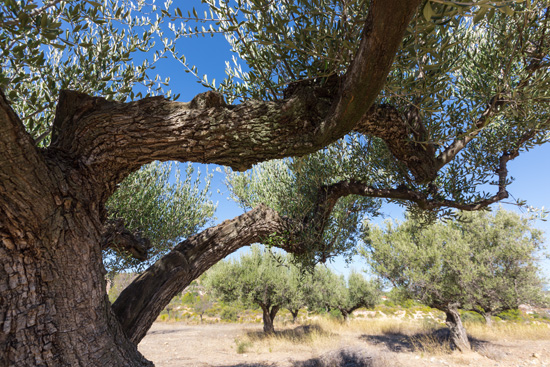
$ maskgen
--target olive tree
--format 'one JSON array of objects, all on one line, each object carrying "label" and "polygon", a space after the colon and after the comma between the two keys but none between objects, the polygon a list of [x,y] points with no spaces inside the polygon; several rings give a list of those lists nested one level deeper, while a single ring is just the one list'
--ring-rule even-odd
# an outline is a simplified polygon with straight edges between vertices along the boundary
[{"label": "olive tree", "polygon": [[534,227],[531,219],[501,209],[492,215],[486,212],[460,213],[455,220],[425,226],[410,219],[402,223],[387,222],[383,229],[369,226],[365,234],[366,245],[361,251],[376,273],[390,281],[393,285],[402,289],[412,298],[446,313],[446,322],[451,332],[451,340],[460,351],[470,350],[469,341],[458,312],[458,308],[479,312],[489,320],[491,316],[504,310],[517,308],[521,303],[538,303],[542,296],[542,283],[537,263],[543,241],[541,232]]},{"label": "olive tree", "polygon": [[240,301],[249,305],[257,305],[262,309],[264,333],[274,333],[274,320],[279,310],[286,307],[293,307],[302,301],[295,298],[300,296],[291,285],[295,283],[291,277],[299,275],[282,257],[278,258],[268,250],[262,249],[258,246],[252,246],[251,251],[240,256],[239,260],[228,260],[220,262],[209,271],[206,280],[207,287],[222,300],[228,302]]},{"label": "olive tree", "polygon": [[[525,150],[548,141],[548,85],[549,17],[546,0],[463,3],[455,1],[392,0],[346,1],[264,0],[206,1],[211,13],[205,17],[173,7],[169,1],[162,6],[123,0],[99,2],[88,0],[38,2],[31,0],[7,0],[0,3],[0,294],[0,365],[148,366],[136,346],[172,297],[227,254],[256,242],[272,243],[315,263],[334,253],[328,241],[319,246],[311,238],[323,238],[331,213],[341,198],[354,195],[398,201],[414,210],[436,210],[451,207],[475,211],[507,197],[507,163]],[[359,137],[347,164],[358,168],[318,187],[316,203],[305,217],[281,215],[271,207],[259,204],[245,214],[183,239],[138,276],[111,305],[106,296],[103,256],[104,237],[109,235],[107,202],[125,178],[153,160],[214,163],[244,171],[257,163],[278,158],[305,156],[351,135]],[[176,57],[195,74],[198,70],[187,64],[176,42],[182,36],[223,33],[237,54],[227,79],[188,102],[178,102],[159,96],[166,81],[151,74],[151,69],[162,56]],[[480,185],[495,181],[495,193],[485,194]],[[141,53],[147,52],[142,64],[133,63]]]},{"label": "olive tree", "polygon": [[309,307],[314,308],[323,308],[329,311],[338,309],[347,322],[352,312],[362,307],[368,308],[372,308],[380,301],[381,293],[381,283],[377,280],[367,280],[359,273],[355,272],[351,272],[346,280],[343,275],[339,276],[326,267],[321,266],[316,268],[309,289],[307,298]]}]

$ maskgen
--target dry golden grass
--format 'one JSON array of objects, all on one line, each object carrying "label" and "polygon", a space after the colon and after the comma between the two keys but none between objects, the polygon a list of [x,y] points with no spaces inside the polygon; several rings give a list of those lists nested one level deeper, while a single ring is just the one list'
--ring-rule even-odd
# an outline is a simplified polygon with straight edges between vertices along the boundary
[{"label": "dry golden grass", "polygon": [[465,323],[465,327],[469,335],[477,339],[490,340],[492,341],[504,339],[527,340],[550,340],[550,324],[542,323],[526,323],[504,322],[495,322],[492,327],[484,324],[476,323]]},{"label": "dry golden grass", "polygon": [[278,327],[276,332],[272,334],[266,334],[262,332],[254,331],[250,331],[236,340],[237,348],[249,350],[253,350],[257,352],[292,350],[303,349],[304,347],[317,348],[321,349],[330,346],[333,341],[339,339],[338,335],[332,332],[328,332],[315,324],[312,324],[290,328],[284,328]]},{"label": "dry golden grass", "polygon": [[[361,340],[368,342],[384,339],[398,338],[406,350],[424,355],[437,355],[450,354],[452,350],[446,332],[441,332],[444,325],[436,322],[423,320],[403,320],[390,318],[378,319],[354,319],[348,322],[343,322],[327,318],[319,318],[304,326],[292,327],[278,325],[276,334],[265,334],[261,332],[248,332],[236,341],[237,347],[244,351],[264,352],[301,350],[305,348],[315,350],[325,350],[341,344],[343,340]],[[481,323],[466,323],[465,326],[469,335],[479,340],[491,341],[504,339],[515,340],[550,340],[550,326],[546,324],[496,323],[491,327]]]}]

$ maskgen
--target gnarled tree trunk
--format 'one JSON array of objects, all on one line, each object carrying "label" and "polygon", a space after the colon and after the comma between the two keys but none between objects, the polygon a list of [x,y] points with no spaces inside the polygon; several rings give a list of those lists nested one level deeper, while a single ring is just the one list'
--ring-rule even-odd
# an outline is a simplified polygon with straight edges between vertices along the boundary
[{"label": "gnarled tree trunk", "polygon": [[289,309],[290,314],[291,312],[292,318],[292,322],[295,324],[297,322],[297,318],[299,313],[299,309]]},{"label": "gnarled tree trunk", "polygon": [[279,310],[279,306],[275,305],[272,305],[260,304],[261,309],[262,307],[263,321],[263,328],[264,332],[270,334],[275,332],[274,325],[274,320]]},{"label": "gnarled tree trunk", "polygon": [[462,352],[471,350],[470,344],[468,338],[466,331],[462,323],[458,309],[458,305],[452,304],[447,306],[445,310],[446,318],[446,324],[450,331],[450,335],[451,341],[456,348]]}]

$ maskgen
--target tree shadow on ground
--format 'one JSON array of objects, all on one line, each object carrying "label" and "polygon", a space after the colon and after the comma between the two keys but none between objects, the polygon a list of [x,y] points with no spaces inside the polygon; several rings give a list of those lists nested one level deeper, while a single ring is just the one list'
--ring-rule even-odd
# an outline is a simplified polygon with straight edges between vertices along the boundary
[{"label": "tree shadow on ground", "polygon": [[156,330],[150,331],[146,334],[151,335],[160,335],[176,333],[180,333],[188,331],[190,331],[189,329],[185,328],[172,328],[174,329],[160,330]]},{"label": "tree shadow on ground", "polygon": [[[376,367],[381,366],[379,357],[370,355],[366,349],[354,348],[346,348],[326,353],[321,356],[302,361],[296,361],[292,362],[292,367]],[[246,363],[242,364],[218,366],[216,367],[274,367],[278,365],[275,363]],[[381,364],[385,366],[387,364]]]},{"label": "tree shadow on ground", "polygon": [[309,340],[314,336],[329,336],[333,334],[324,330],[320,326],[316,325],[302,325],[304,326],[299,326],[293,329],[289,329],[280,331],[276,331],[273,333],[266,333],[262,331],[250,331],[246,333],[248,338],[255,341],[259,341],[270,338],[275,338],[290,341],[297,342],[303,342]]},{"label": "tree shadow on ground", "polygon": [[[440,353],[451,353],[454,349],[450,341],[450,331],[446,328],[440,328],[429,332],[425,332],[410,334],[389,331],[385,332],[381,335],[361,335],[360,339],[373,344],[384,344],[391,352],[421,352],[433,354]],[[477,339],[470,336],[468,338],[474,351],[482,349],[490,342]]]}]

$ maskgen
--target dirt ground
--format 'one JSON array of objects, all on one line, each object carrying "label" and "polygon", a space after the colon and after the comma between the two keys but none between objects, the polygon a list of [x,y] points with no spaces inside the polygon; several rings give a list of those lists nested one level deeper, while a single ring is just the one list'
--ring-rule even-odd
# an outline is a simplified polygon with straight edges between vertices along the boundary
[{"label": "dirt ground", "polygon": [[[408,336],[400,334],[368,335],[360,332],[349,332],[332,335],[323,342],[304,342],[248,343],[244,352],[238,353],[239,342],[251,335],[261,335],[262,326],[258,324],[220,324],[188,325],[184,323],[155,323],[139,346],[139,350],[158,367],[189,367],[193,366],[240,367],[334,367],[339,366],[352,367],[357,366],[380,367],[468,366],[481,367],[518,367],[531,366],[550,367],[550,340],[505,340],[493,341],[473,340],[474,352],[468,353],[451,352],[434,354],[416,350],[412,346]],[[287,326],[286,331],[291,332],[304,327],[296,326]]]}]

